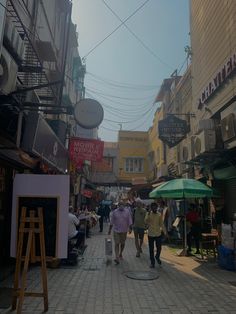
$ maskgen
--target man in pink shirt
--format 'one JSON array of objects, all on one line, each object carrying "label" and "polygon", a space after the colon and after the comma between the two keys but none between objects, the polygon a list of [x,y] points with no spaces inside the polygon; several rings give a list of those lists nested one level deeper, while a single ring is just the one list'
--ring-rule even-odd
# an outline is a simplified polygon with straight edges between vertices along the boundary
[{"label": "man in pink shirt", "polygon": [[116,257],[114,261],[118,266],[120,259],[123,259],[122,255],[125,245],[128,230],[130,233],[131,231],[132,223],[132,219],[129,208],[125,207],[125,205],[123,201],[121,201],[117,209],[114,210],[111,214],[110,224],[108,233],[110,236],[111,232],[111,231],[113,227],[113,234],[115,245],[115,255]]}]

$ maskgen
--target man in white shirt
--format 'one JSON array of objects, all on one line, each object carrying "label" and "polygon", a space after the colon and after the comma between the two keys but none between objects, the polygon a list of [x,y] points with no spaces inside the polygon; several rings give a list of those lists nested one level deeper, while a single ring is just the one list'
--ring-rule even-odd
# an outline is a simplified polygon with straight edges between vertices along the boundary
[{"label": "man in white shirt", "polygon": [[78,248],[79,248],[83,245],[85,236],[84,232],[78,230],[80,221],[79,220],[73,213],[73,211],[74,211],[72,206],[69,206],[68,221],[68,238],[69,240],[73,239],[77,239],[75,247]]}]

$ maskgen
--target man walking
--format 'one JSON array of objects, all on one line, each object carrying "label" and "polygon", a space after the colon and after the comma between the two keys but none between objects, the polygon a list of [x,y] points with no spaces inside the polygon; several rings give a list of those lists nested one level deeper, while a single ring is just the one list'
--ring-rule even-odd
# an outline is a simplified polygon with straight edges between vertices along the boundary
[{"label": "man walking", "polygon": [[128,231],[131,231],[132,222],[132,218],[129,209],[125,207],[125,206],[124,202],[120,202],[118,208],[114,210],[111,214],[110,224],[108,233],[110,236],[111,232],[111,231],[113,227],[113,232],[115,247],[115,259],[114,261],[116,265],[118,265],[123,257],[124,256],[122,256]]},{"label": "man walking", "polygon": [[[157,211],[157,207],[158,207],[156,203],[152,203],[151,206],[150,212],[147,213],[145,218],[145,222],[148,227],[148,238],[149,250],[151,265],[150,263],[150,268],[154,268],[155,266],[155,259],[160,266],[161,264],[160,256],[161,252],[162,244],[162,240],[163,222],[161,214]],[[154,242],[156,247],[156,253],[154,258],[154,256]]]},{"label": "man walking", "polygon": [[136,205],[134,209],[133,216],[133,228],[135,240],[135,245],[137,250],[136,257],[140,257],[140,253],[142,253],[142,246],[144,237],[145,227],[145,223],[146,209],[143,207],[142,200],[138,198],[135,202],[136,202]]}]

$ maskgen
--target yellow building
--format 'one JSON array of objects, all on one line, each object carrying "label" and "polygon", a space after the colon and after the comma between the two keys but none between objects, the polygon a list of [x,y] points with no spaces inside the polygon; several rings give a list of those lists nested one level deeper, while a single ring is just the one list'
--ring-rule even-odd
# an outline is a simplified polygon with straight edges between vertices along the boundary
[{"label": "yellow building", "polygon": [[124,183],[131,184],[146,183],[148,174],[148,163],[147,159],[148,149],[148,132],[136,131],[126,131],[120,130],[118,136],[118,178],[119,182]]},{"label": "yellow building", "polygon": [[166,176],[168,174],[166,162],[165,164],[165,153],[164,146],[163,142],[159,139],[158,134],[158,122],[163,119],[164,115],[164,106],[162,105],[156,110],[155,114],[152,127],[148,130],[149,138],[148,158],[149,164],[148,173],[148,177],[149,181],[152,181],[162,176]]}]

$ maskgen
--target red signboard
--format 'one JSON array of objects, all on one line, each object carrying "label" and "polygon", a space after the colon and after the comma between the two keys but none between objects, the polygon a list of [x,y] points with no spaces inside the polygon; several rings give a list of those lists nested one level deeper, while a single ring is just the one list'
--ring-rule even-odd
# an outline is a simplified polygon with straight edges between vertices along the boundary
[{"label": "red signboard", "polygon": [[85,189],[81,191],[81,194],[87,198],[92,198],[93,192],[92,190]]},{"label": "red signboard", "polygon": [[81,161],[87,160],[92,161],[101,161],[103,157],[104,142],[103,141],[73,137],[70,140],[69,149],[70,159],[77,165],[81,164]]}]

